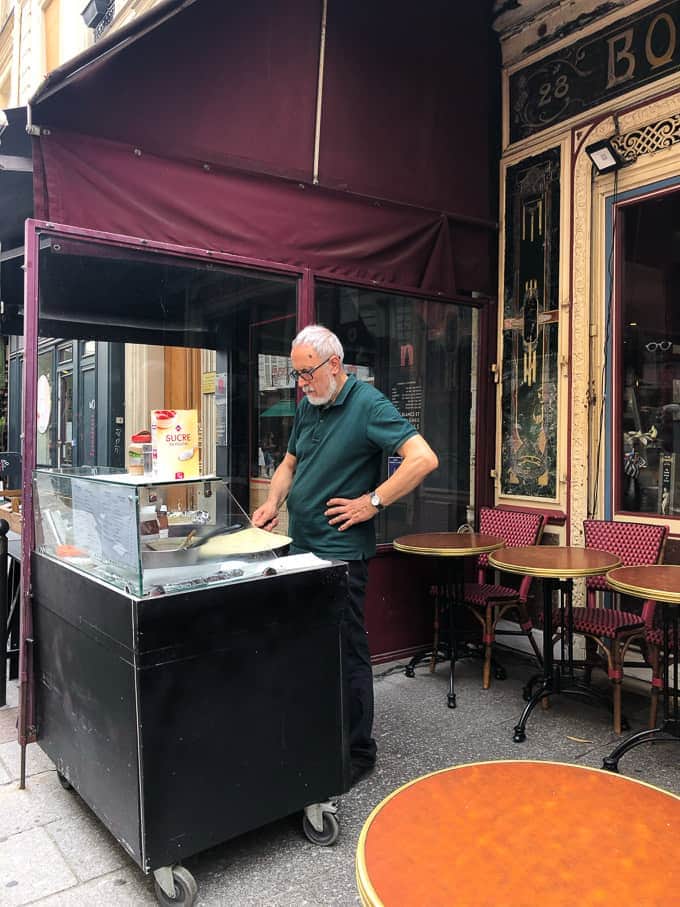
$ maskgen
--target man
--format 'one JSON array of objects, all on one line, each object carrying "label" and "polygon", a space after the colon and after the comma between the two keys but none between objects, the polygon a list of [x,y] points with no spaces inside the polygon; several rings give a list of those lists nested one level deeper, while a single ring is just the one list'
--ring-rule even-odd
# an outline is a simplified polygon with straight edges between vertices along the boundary
[{"label": "man", "polygon": [[[438,458],[427,443],[381,392],[343,371],[344,352],[338,337],[322,325],[311,325],[301,331],[291,344],[292,376],[297,381],[305,397],[298,406],[285,457],[273,475],[267,500],[253,513],[253,525],[272,531],[278,523],[277,513],[286,499],[289,516],[289,530],[295,550],[310,551],[321,557],[348,561],[348,603],[345,616],[345,646],[344,669],[349,688],[350,710],[350,745],[353,785],[373,769],[377,748],[372,736],[373,714],[373,680],[364,616],[364,603],[368,572],[367,560],[375,553],[375,530],[373,521],[378,512],[414,489],[438,464]],[[383,453],[403,457],[400,467],[387,479],[379,483]]]}]

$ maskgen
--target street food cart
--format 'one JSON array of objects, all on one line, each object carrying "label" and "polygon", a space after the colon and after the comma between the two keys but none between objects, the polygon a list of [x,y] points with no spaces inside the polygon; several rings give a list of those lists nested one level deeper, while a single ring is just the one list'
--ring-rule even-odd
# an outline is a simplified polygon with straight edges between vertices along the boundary
[{"label": "street food cart", "polygon": [[[301,811],[303,832],[316,844],[332,844],[338,836],[337,796],[349,788],[348,719],[343,691],[341,622],[346,591],[346,565],[289,550],[290,537],[254,528],[249,519],[248,483],[239,467],[239,446],[248,448],[234,413],[219,410],[202,381],[196,446],[163,462],[159,446],[148,459],[125,461],[126,438],[145,439],[139,424],[143,405],[133,399],[142,384],[153,413],[163,413],[169,435],[178,435],[179,416],[188,401],[174,399],[177,384],[170,368],[154,386],[139,349],[191,349],[202,362],[217,364],[225,381],[240,379],[229,359],[242,354],[235,300],[249,289],[244,276],[167,254],[155,257],[96,238],[83,239],[41,224],[28,240],[24,355],[25,419],[20,732],[23,784],[26,744],[35,740],[55,763],[63,785],[74,788],[142,870],[153,875],[160,904],[192,904],[197,886],[182,859],[273,820]],[[38,361],[43,337],[71,337],[104,345],[125,372],[125,407],[113,417],[93,463],[84,462],[82,434],[67,428],[70,400],[58,397],[59,419],[54,440],[36,420]],[[183,473],[193,459],[197,466],[217,466],[226,478],[203,468],[196,474]],[[110,388],[115,377],[112,367],[97,379]],[[92,397],[92,408],[101,406],[101,394]],[[42,423],[51,424],[47,406]]]},{"label": "street food cart", "polygon": [[[274,551],[289,539],[246,527],[212,537],[202,545],[182,548],[188,523],[158,551],[139,534],[137,516],[142,498],[164,499],[171,487],[128,482],[127,474],[79,475],[79,470],[35,470],[36,551],[32,562],[36,655],[38,744],[52,758],[63,781],[73,786],[142,869],[155,872],[160,902],[165,903],[164,875],[170,872],[185,904],[194,886],[180,860],[260,825],[308,807],[303,826],[312,840],[331,844],[339,828],[329,796],[347,788],[347,763],[341,689],[340,632],[345,567]],[[185,496],[200,514],[211,508],[222,520],[232,499],[223,481],[208,479],[182,484]],[[233,526],[234,511],[225,515]]]}]

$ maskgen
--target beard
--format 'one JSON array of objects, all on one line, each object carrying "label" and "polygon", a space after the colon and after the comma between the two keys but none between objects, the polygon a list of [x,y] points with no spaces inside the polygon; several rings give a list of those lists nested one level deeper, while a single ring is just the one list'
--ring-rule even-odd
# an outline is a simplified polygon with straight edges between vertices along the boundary
[{"label": "beard", "polygon": [[333,376],[331,376],[327,393],[323,395],[319,395],[306,391],[304,392],[311,405],[316,406],[322,406],[328,404],[337,395],[338,385],[337,379]]}]

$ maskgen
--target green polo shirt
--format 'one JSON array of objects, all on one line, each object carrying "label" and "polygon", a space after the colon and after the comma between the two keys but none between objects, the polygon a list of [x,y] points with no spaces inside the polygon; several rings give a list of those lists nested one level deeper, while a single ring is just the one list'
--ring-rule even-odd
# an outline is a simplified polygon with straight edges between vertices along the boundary
[{"label": "green polo shirt", "polygon": [[350,375],[331,405],[314,407],[306,398],[298,405],[287,451],[298,459],[294,479],[287,501],[289,516],[289,531],[295,547],[324,557],[352,560],[373,556],[376,547],[374,521],[370,520],[353,526],[343,532],[330,525],[324,513],[328,500],[335,497],[354,498],[374,490],[379,483],[383,453],[393,455],[406,440],[418,433],[412,424],[402,417],[392,403],[374,387]]}]

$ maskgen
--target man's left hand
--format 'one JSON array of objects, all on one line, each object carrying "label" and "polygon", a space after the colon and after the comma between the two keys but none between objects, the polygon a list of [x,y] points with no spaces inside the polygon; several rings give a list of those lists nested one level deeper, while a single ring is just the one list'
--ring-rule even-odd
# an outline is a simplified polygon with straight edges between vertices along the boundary
[{"label": "man's left hand", "polygon": [[328,521],[330,525],[336,525],[339,531],[343,531],[351,526],[374,518],[378,511],[370,502],[370,495],[366,494],[354,499],[335,498],[328,500],[325,515],[330,518]]}]

